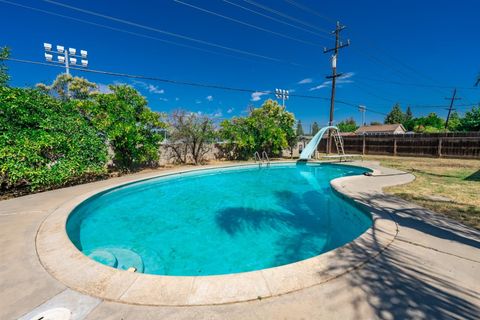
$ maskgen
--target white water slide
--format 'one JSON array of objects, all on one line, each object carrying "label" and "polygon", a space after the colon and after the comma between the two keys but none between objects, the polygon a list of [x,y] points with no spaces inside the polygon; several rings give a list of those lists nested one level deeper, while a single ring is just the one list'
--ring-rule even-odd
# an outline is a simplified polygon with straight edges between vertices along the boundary
[{"label": "white water slide", "polygon": [[[337,142],[337,139],[341,139],[340,135],[339,134],[339,129],[335,126],[326,126],[328,127],[324,127],[318,131],[313,138],[307,145],[300,155],[299,159],[302,160],[309,160],[317,149],[317,147],[321,140],[324,134],[330,129],[334,130],[333,135],[335,139],[335,142]],[[343,147],[343,142],[341,142],[341,150],[338,150],[339,148],[337,143],[337,148],[338,152],[343,154],[344,156]]]}]

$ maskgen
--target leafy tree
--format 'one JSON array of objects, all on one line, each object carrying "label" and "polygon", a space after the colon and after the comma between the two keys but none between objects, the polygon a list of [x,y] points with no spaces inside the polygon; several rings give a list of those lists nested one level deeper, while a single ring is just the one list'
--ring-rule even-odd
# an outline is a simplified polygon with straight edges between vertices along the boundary
[{"label": "leafy tree", "polygon": [[382,125],[382,123],[377,121],[374,121],[370,122],[371,127],[372,126],[377,125]]},{"label": "leafy tree", "polygon": [[480,131],[480,105],[476,107],[471,108],[473,109],[471,110],[466,112],[464,117],[460,120],[461,124],[461,129],[465,131]]},{"label": "leafy tree", "polygon": [[295,119],[293,114],[284,110],[276,101],[271,100],[267,100],[260,108],[252,109],[247,117],[241,118],[235,118],[230,121],[226,120],[221,123],[220,135],[225,140],[225,149],[231,158],[240,158],[244,159],[252,157],[253,153],[256,151],[260,152],[265,151],[270,155],[279,155],[282,150],[292,145],[296,138],[294,127]]},{"label": "leafy tree", "polygon": [[75,102],[78,109],[92,124],[100,133],[106,137],[114,152],[114,164],[118,169],[126,171],[133,170],[143,166],[155,165],[159,157],[159,145],[163,138],[160,130],[165,128],[165,124],[161,121],[162,115],[152,111],[148,108],[146,99],[133,88],[126,85],[112,86],[108,86],[112,92],[107,94],[98,93],[94,95],[92,99],[86,100],[76,100]]},{"label": "leafy tree", "polygon": [[301,120],[300,119],[297,123],[296,135],[299,136],[303,136],[304,134],[304,132]]},{"label": "leafy tree", "polygon": [[201,164],[204,160],[205,155],[211,150],[211,144],[215,140],[216,135],[212,119],[206,116],[195,113],[188,112],[181,110],[179,110],[172,113],[168,122],[169,126],[169,140],[167,146],[172,152],[175,159],[179,162],[184,164],[189,162],[190,160],[197,164]]},{"label": "leafy tree", "polygon": [[405,118],[403,122],[402,123],[405,128],[407,131],[411,131],[414,130],[414,126],[415,126],[413,114],[410,107],[409,105],[405,113]]},{"label": "leafy tree", "polygon": [[414,130],[417,132],[440,132],[444,130],[445,122],[442,118],[438,117],[437,113],[432,112],[425,117],[415,118],[414,121]]},{"label": "leafy tree", "polygon": [[20,194],[28,192],[49,189],[87,180],[105,174],[107,170],[107,146],[105,142],[79,113],[73,103],[66,103],[50,97],[32,89],[11,88],[4,86],[0,86],[0,193],[13,193]]},{"label": "leafy tree", "polygon": [[311,135],[313,135],[314,136],[320,129],[318,124],[315,120],[315,122],[313,122],[311,132],[312,130]]},{"label": "leafy tree", "polygon": [[6,86],[9,80],[10,80],[10,76],[8,74],[8,67],[5,65],[4,61],[9,58],[10,54],[10,49],[7,47],[3,47],[1,48],[0,49],[0,86]]},{"label": "leafy tree", "polygon": [[399,103],[395,104],[389,114],[386,116],[385,120],[385,124],[400,124],[404,122],[405,118],[405,116],[401,109],[400,105],[398,104]]},{"label": "leafy tree", "polygon": [[461,119],[458,113],[459,112],[453,111],[450,115],[450,116],[447,129],[450,131],[459,131],[461,127]]},{"label": "leafy tree", "polygon": [[340,132],[354,132],[358,127],[355,120],[351,117],[338,123],[337,127],[339,128]]},{"label": "leafy tree", "polygon": [[71,99],[78,99],[83,100],[89,98],[92,93],[97,89],[97,84],[90,82],[86,79],[81,77],[73,77],[68,74],[59,74],[51,85],[47,85],[40,83],[36,85],[38,89],[44,92],[60,99],[64,101]]}]

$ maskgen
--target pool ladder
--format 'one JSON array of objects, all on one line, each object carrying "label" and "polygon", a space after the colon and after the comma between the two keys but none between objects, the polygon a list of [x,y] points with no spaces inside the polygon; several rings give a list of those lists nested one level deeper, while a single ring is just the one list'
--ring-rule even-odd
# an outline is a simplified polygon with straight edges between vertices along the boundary
[{"label": "pool ladder", "polygon": [[254,154],[254,159],[256,164],[257,162],[260,168],[264,163],[267,165],[268,168],[270,165],[270,161],[267,153],[265,152],[267,151],[263,151],[261,157],[260,154],[257,150]]}]

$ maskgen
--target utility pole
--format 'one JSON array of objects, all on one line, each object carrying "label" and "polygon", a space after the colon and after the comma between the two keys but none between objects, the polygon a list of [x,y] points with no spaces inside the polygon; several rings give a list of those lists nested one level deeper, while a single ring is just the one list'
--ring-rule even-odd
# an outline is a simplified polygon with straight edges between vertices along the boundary
[{"label": "utility pole", "polygon": [[[342,25],[337,20],[336,29],[331,33],[335,35],[335,47],[330,49],[324,48],[324,53],[332,52],[333,51],[334,53],[332,57],[332,75],[325,78],[332,79],[332,86],[330,108],[329,125],[331,126],[333,125],[334,115],[335,89],[336,83],[336,78],[342,76],[342,74],[337,74],[337,70],[336,66],[338,55],[338,50],[346,47],[350,45],[350,40],[347,40],[347,43],[345,44],[340,41],[340,32],[346,28],[346,26]],[[327,154],[331,153],[331,131],[329,131],[329,138],[327,148]]]},{"label": "utility pole", "polygon": [[446,98],[444,99],[451,100],[450,105],[448,111],[448,113],[445,125],[445,129],[448,129],[448,125],[452,109],[453,110],[454,101],[457,100],[461,100],[461,98],[457,98],[456,95],[456,91],[457,93],[456,87],[453,92],[453,96],[450,98]]},{"label": "utility pole", "polygon": [[361,126],[365,126],[366,124],[365,116],[366,110],[366,106],[362,105],[360,105],[358,106],[360,113],[361,111],[362,117],[362,122]]}]

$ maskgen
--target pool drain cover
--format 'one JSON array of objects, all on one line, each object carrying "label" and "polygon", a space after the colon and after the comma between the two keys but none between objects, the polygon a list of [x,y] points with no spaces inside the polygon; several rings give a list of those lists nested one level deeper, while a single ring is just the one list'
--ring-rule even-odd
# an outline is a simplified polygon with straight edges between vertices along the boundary
[{"label": "pool drain cover", "polygon": [[53,308],[40,313],[29,319],[32,320],[70,320],[71,318],[71,312],[69,309],[63,308]]}]

